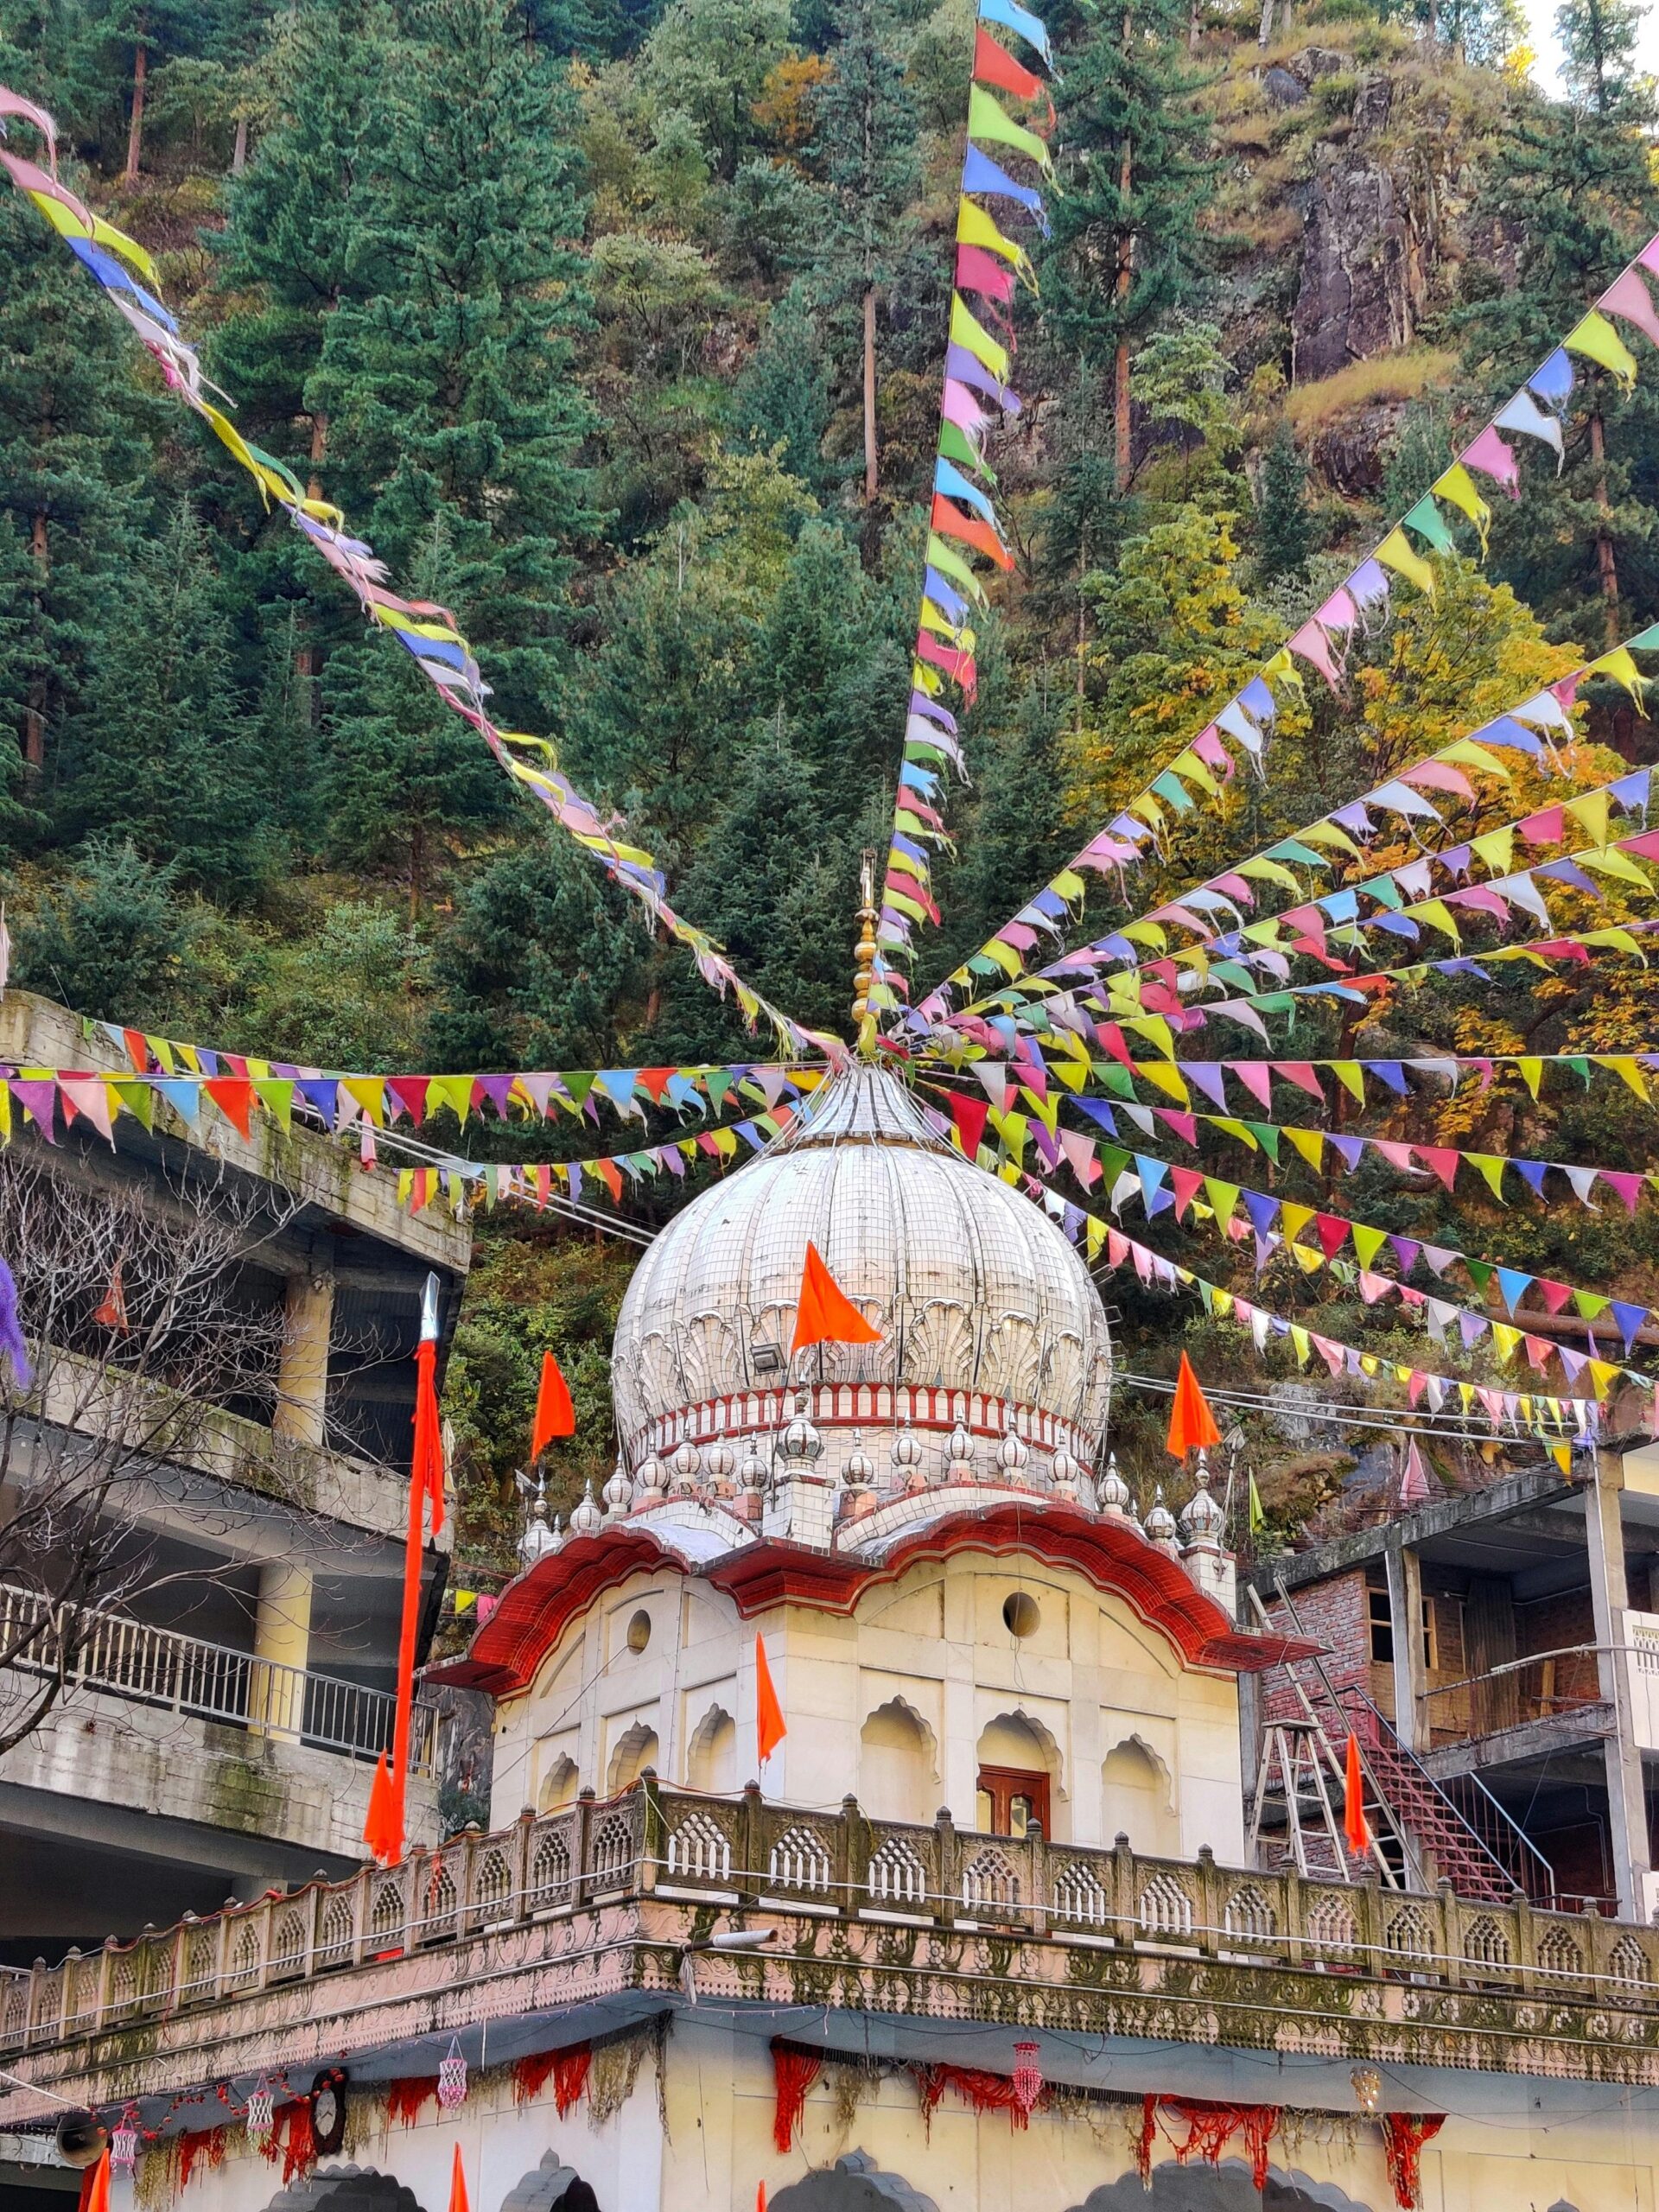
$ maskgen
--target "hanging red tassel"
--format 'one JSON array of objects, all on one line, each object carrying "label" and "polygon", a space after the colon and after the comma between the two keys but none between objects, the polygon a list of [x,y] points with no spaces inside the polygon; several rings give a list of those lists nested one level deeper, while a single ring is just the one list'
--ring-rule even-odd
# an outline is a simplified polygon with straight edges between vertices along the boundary
[{"label": "hanging red tassel", "polygon": [[1389,2178],[1394,2189],[1396,2205],[1404,2212],[1416,2212],[1421,2204],[1421,2155],[1423,2145],[1439,2133],[1445,2123],[1445,2114],[1389,2113],[1380,2118]]},{"label": "hanging red tassel", "polygon": [[774,2069],[775,2097],[773,2140],[779,2152],[788,2153],[803,2114],[807,2094],[822,2071],[822,2058],[774,2042],[771,2047]]},{"label": "hanging red tassel", "polygon": [[130,1323],[124,1300],[122,1265],[118,1262],[113,1269],[105,1297],[94,1313],[94,1322],[124,1334],[130,1332]]}]

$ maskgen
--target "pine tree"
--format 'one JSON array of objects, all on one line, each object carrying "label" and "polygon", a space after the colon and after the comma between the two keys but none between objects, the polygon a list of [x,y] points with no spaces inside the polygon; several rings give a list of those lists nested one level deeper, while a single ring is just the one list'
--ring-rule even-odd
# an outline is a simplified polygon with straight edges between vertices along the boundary
[{"label": "pine tree", "polygon": [[1053,196],[1052,238],[1041,257],[1045,320],[1056,341],[1088,363],[1112,366],[1115,454],[1119,489],[1128,487],[1131,472],[1131,352],[1158,317],[1184,297],[1198,270],[1201,242],[1198,218],[1209,198],[1213,167],[1201,152],[1207,124],[1192,104],[1197,80],[1182,48],[1186,14],[1177,0],[1080,0],[1086,34],[1069,60],[1059,99],[1064,189]]},{"label": "pine tree", "polygon": [[1654,112],[1653,80],[1637,73],[1634,64],[1647,8],[1637,0],[1563,0],[1555,15],[1556,31],[1561,49],[1563,79],[1573,104],[1601,122],[1637,126],[1652,123]]},{"label": "pine tree", "polygon": [[234,672],[231,630],[204,527],[188,500],[181,500],[162,535],[145,543],[125,579],[118,611],[104,629],[85,703],[67,732],[61,814],[70,835],[120,832],[144,861],[175,867],[181,880],[217,893],[246,894],[264,877],[272,858],[259,799],[262,766]]},{"label": "pine tree", "polygon": [[759,445],[772,450],[780,447],[783,467],[817,493],[822,493],[830,478],[822,449],[830,419],[830,377],[801,280],[797,280],[772,311],[764,339],[741,378],[733,398],[735,424]]},{"label": "pine tree", "polygon": [[1287,421],[1281,417],[1262,457],[1257,500],[1257,556],[1263,575],[1271,580],[1304,577],[1314,542],[1306,493],[1308,470]]},{"label": "pine tree", "polygon": [[339,461],[328,486],[401,576],[440,525],[448,557],[430,595],[454,607],[486,662],[497,715],[505,727],[544,728],[556,709],[563,660],[564,597],[575,547],[594,523],[575,453],[590,419],[572,372],[571,334],[585,324],[573,105],[555,64],[526,42],[501,0],[407,0],[405,39],[387,62],[373,167],[351,250],[365,273],[365,297],[343,299],[325,329],[321,365],[307,386],[308,402],[328,414]]},{"label": "pine tree", "polygon": [[831,217],[819,264],[826,301],[842,310],[856,302],[860,319],[864,498],[867,512],[866,555],[873,563],[879,543],[880,461],[877,447],[878,295],[891,282],[907,234],[920,176],[916,115],[895,48],[895,27],[882,0],[834,0],[833,75],[817,93],[817,127],[814,150],[830,189]]},{"label": "pine tree", "polygon": [[[34,208],[7,190],[0,202],[0,513],[12,540],[5,567],[27,594],[13,606],[23,614],[0,639],[0,684],[18,706],[7,735],[7,751],[27,762],[29,788],[38,793],[49,768],[54,737],[79,705],[99,658],[100,641],[124,596],[125,564],[137,545],[157,406],[142,396],[134,377],[130,336]],[[27,555],[27,571],[16,560],[20,545]]]}]

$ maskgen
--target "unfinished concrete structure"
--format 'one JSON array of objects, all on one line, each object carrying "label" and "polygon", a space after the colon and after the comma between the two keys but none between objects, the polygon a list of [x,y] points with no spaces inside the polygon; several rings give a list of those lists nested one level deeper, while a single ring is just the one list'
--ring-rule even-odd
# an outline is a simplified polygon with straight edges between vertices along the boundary
[{"label": "unfinished concrete structure", "polygon": [[[247,1137],[215,1109],[182,1116],[158,1098],[150,1129],[124,1114],[110,1144],[85,1116],[46,1142],[21,1116],[7,1160],[45,1171],[50,1190],[148,1211],[158,1236],[192,1207],[234,1211],[240,1243],[221,1293],[272,1347],[269,1385],[165,1413],[176,1376],[122,1373],[122,1420],[162,1408],[104,1504],[120,1521],[119,1573],[83,1606],[51,1607],[37,1579],[14,1572],[0,1588],[0,1649],[15,1654],[8,1688],[16,1703],[61,1662],[67,1687],[41,1724],[0,1757],[0,1956],[22,1959],[125,1932],[357,1863],[372,1759],[388,1738],[406,1510],[413,1347],[425,1274],[439,1273],[447,1340],[469,1260],[470,1234],[440,1207],[413,1217],[397,1205],[394,1174],[362,1174],[336,1141],[259,1116]],[[91,1450],[117,1418],[95,1384],[114,1317],[105,1313],[43,1362],[23,1414],[40,1428],[8,1461],[0,1516],[16,1516],[48,1445],[78,1432]],[[13,991],[0,1004],[0,1061],[11,1070],[82,1068],[131,1074],[115,1038],[45,1001]],[[410,1817],[422,1840],[436,1840],[433,1715],[422,1715]],[[442,1553],[428,1554],[427,1634],[446,1575]]]},{"label": "unfinished concrete structure", "polygon": [[1400,1514],[1383,1523],[1268,1562],[1254,1583],[1275,1626],[1297,1624],[1324,1648],[1320,1662],[1264,1676],[1247,1737],[1247,1764],[1274,1716],[1313,1716],[1334,1750],[1353,1731],[1364,1751],[1370,1801],[1390,1801],[1431,1878],[1444,1874],[1465,1895],[1503,1898],[1518,1887],[1535,1902],[1650,1923],[1659,1902],[1649,1777],[1659,1758],[1659,1448],[1577,1454],[1570,1477],[1548,1465]]}]

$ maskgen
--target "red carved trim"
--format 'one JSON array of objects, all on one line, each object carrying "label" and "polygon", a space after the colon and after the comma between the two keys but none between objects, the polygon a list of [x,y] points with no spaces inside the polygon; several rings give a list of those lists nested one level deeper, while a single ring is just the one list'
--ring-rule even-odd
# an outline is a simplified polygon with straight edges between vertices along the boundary
[{"label": "red carved trim", "polygon": [[842,1616],[851,1615],[866,1590],[893,1583],[914,1565],[972,1552],[998,1558],[1023,1554],[1075,1569],[1097,1590],[1122,1597],[1142,1623],[1162,1632],[1187,1667],[1226,1673],[1261,1671],[1319,1649],[1309,1642],[1241,1635],[1216,1603],[1195,1587],[1179,1562],[1155,1550],[1128,1522],[1093,1519],[1070,1509],[1007,1501],[986,1510],[947,1516],[898,1541],[881,1561],[770,1538],[734,1551],[702,1567],[692,1567],[643,1529],[622,1529],[571,1541],[512,1585],[464,1659],[429,1671],[428,1677],[511,1695],[524,1690],[575,1614],[636,1571],[696,1574],[730,1598],[744,1620],[785,1603]]}]

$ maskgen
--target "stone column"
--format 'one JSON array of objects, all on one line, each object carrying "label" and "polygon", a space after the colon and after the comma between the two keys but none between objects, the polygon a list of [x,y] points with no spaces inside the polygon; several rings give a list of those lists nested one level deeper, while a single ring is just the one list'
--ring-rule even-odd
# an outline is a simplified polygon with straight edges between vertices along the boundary
[{"label": "stone column", "polygon": [[1629,1698],[1625,1688],[1628,1593],[1620,1504],[1624,1471],[1618,1455],[1597,1452],[1592,1479],[1585,1487],[1586,1531],[1600,1692],[1613,1713],[1614,1727],[1604,1742],[1610,1831],[1620,1918],[1641,1923],[1646,1920],[1652,1867],[1641,1754],[1635,1743]]},{"label": "stone column", "polygon": [[284,1333],[277,1378],[277,1403],[272,1423],[273,1434],[320,1448],[325,1441],[327,1388],[334,1284],[329,1274],[291,1276],[287,1284],[284,1306]]},{"label": "stone column", "polygon": [[1430,1748],[1429,1715],[1425,1701],[1427,1686],[1421,1566],[1415,1549],[1399,1541],[1389,1542],[1385,1556],[1390,1611],[1393,1624],[1393,1672],[1395,1732],[1404,1749],[1420,1754]]},{"label": "stone column", "polygon": [[251,1674],[249,1711],[251,1732],[277,1741],[299,1742],[304,1725],[304,1671],[308,1664],[314,1581],[310,1567],[289,1560],[267,1563],[260,1568],[255,1632],[255,1657]]}]

